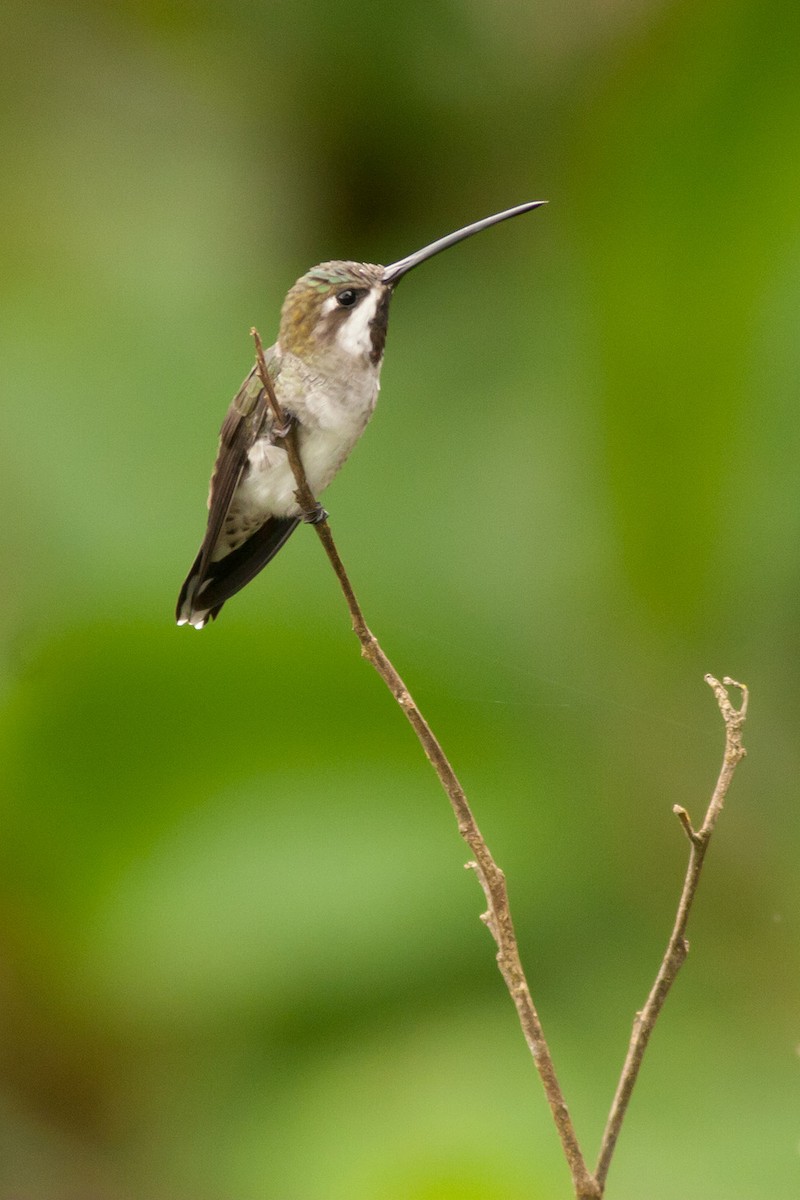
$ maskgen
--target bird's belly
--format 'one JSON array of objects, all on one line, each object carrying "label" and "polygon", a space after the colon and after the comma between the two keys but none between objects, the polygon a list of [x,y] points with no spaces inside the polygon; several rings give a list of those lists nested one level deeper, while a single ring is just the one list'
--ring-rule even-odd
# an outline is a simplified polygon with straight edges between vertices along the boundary
[{"label": "bird's belly", "polygon": [[311,490],[316,494],[322,492],[331,482],[351,452],[361,434],[366,423],[366,419],[356,427],[345,430],[315,429],[301,434],[300,441],[301,458]]},{"label": "bird's belly", "polygon": [[261,520],[270,515],[286,516],[296,514],[296,502],[294,497],[295,483],[286,452],[283,448],[270,444],[267,439],[260,439],[251,449],[248,456],[248,464],[234,496],[232,507]]},{"label": "bird's belly", "polygon": [[[331,482],[361,436],[374,408],[378,390],[378,376],[376,372],[338,397],[321,387],[308,387],[301,403],[291,404],[284,398],[287,408],[299,418],[297,433],[301,458],[308,483],[315,496],[319,496]],[[212,556],[212,561],[223,557],[239,546],[270,517],[295,517],[302,514],[295,496],[297,485],[285,450],[264,437],[257,440],[249,451],[247,463],[235,492]]]},{"label": "bird's belly", "polygon": [[[237,489],[232,507],[244,516],[262,521],[268,516],[296,516],[301,514],[295,495],[297,485],[285,450],[263,438],[252,447],[248,460],[248,467]],[[330,483],[352,449],[359,435],[344,437],[341,432],[320,429],[300,430],[300,451],[303,465],[310,488],[315,495],[321,493]]]}]

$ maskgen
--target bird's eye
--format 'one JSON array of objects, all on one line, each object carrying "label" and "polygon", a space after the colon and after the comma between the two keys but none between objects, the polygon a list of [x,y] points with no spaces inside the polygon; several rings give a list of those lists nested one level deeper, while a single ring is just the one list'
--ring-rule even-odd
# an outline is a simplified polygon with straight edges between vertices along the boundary
[{"label": "bird's eye", "polygon": [[350,308],[354,306],[358,298],[358,293],[353,289],[348,288],[337,293],[336,298],[338,304],[343,308]]}]

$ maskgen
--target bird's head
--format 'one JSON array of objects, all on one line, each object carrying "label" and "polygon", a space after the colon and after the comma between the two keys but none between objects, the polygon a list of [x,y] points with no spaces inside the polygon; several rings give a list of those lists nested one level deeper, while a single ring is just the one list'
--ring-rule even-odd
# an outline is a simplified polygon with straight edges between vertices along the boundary
[{"label": "bird's head", "polygon": [[401,278],[417,265],[452,245],[496,223],[539,206],[545,202],[538,201],[524,204],[483,219],[452,233],[388,266],[342,261],[325,262],[314,267],[298,280],[288,293],[282,311],[279,338],[281,349],[309,361],[333,355],[352,359],[362,365],[380,366],[384,351],[390,302],[394,289]]},{"label": "bird's head", "polygon": [[336,261],[316,265],[298,280],[288,293],[282,311],[279,338],[281,348],[307,361],[333,352],[378,366],[383,356],[392,286],[384,281],[384,268],[378,265]]}]

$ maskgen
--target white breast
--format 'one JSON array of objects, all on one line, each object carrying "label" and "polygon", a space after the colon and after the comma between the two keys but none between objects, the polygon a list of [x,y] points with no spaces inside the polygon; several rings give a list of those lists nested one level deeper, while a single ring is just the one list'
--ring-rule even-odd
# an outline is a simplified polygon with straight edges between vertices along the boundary
[{"label": "white breast", "polygon": [[[311,490],[318,496],[328,486],[358,441],[374,409],[379,389],[379,368],[369,364],[348,370],[346,363],[338,362],[337,368],[321,374],[311,371],[307,364],[291,355],[284,355],[277,389],[280,402],[299,419],[299,440],[302,459]],[[249,469],[238,486],[231,507],[238,520],[262,521],[269,515],[290,516],[300,515],[294,494],[296,485],[285,450],[262,437],[253,445],[248,456]]]}]

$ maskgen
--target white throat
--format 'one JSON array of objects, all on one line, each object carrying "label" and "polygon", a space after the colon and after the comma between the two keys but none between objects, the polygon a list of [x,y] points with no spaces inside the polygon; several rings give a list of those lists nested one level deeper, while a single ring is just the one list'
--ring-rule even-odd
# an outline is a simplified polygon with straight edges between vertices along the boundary
[{"label": "white throat", "polygon": [[369,356],[373,350],[371,324],[375,317],[379,298],[378,290],[373,288],[341,325],[336,335],[337,345],[343,352],[355,358]]}]

